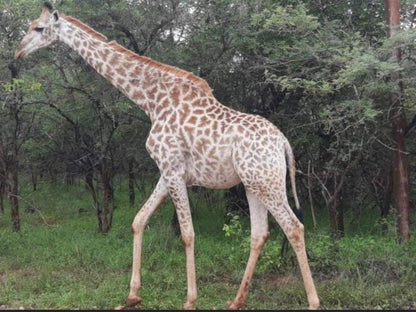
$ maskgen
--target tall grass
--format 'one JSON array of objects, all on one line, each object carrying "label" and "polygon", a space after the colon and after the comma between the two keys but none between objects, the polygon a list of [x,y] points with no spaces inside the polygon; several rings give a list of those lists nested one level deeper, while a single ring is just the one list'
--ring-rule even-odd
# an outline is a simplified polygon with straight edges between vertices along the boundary
[{"label": "tall grass", "polygon": [[[58,183],[43,183],[35,193],[27,186],[22,186],[22,229],[20,233],[12,233],[8,212],[0,216],[0,305],[11,307],[21,306],[42,309],[110,309],[124,303],[128,291],[132,258],[132,244],[131,223],[139,207],[151,192],[150,185],[138,199],[137,208],[129,208],[126,182],[120,179],[116,190],[117,208],[114,212],[113,225],[110,233],[104,236],[98,233],[96,214],[79,214],[79,208],[89,208],[92,204],[89,194],[82,185],[68,186]],[[330,237],[325,222],[327,216],[322,216],[317,230],[306,222],[308,254],[323,309],[397,309],[416,308],[414,282],[416,278],[416,240],[401,245],[396,243],[394,229],[394,215],[391,219],[388,233],[382,236],[374,224],[367,229],[348,233],[347,237],[335,243]],[[224,192],[193,190],[190,197],[193,208],[194,224],[196,235],[196,258],[198,285],[198,296],[197,309],[224,309],[227,301],[233,299],[236,293],[247,261],[249,248],[249,223],[246,217],[240,217],[241,229],[226,237],[223,230],[225,211]],[[142,309],[180,309],[186,297],[186,281],[184,249],[180,238],[175,236],[170,225],[173,209],[172,203],[168,200],[150,220],[144,235],[143,248],[142,289],[140,294],[143,299]],[[247,308],[266,309],[303,309],[307,307],[306,296],[293,252],[284,259],[280,256],[281,231],[271,219],[271,237],[262,254],[249,293]],[[41,208],[41,212],[32,214],[23,212],[27,204]]]}]

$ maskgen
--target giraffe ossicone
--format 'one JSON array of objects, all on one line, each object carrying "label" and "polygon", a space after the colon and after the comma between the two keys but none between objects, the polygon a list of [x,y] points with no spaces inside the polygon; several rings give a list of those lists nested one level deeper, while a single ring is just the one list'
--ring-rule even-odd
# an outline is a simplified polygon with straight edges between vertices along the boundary
[{"label": "giraffe ossicone", "polygon": [[15,54],[15,58],[21,58],[55,42],[65,43],[80,54],[94,69],[140,107],[150,118],[152,125],[146,144],[147,150],[159,168],[161,176],[153,192],[138,212],[133,222],[133,266],[127,305],[132,307],[142,301],[138,294],[141,285],[141,255],[143,231],[150,217],[168,196],[172,198],[177,213],[185,249],[188,293],[184,309],[194,309],[197,298],[196,275],[194,253],[194,232],[187,191],[188,186],[197,185],[215,189],[228,188],[243,182],[249,204],[251,228],[251,250],[243,278],[236,297],[229,305],[230,310],[245,306],[249,285],[260,253],[269,236],[267,217],[268,212],[276,219],[296,252],[310,308],[315,309],[319,307],[319,302],[306,255],[303,226],[289,206],[286,191],[286,173],[288,168],[296,205],[299,209],[295,183],[295,163],[291,147],[287,139],[271,122],[259,116],[247,114],[228,108],[217,101],[206,81],[184,70],[157,62],[128,50],[113,41],[109,42],[106,37],[73,17],[60,14],[49,5],[45,5],[39,18],[32,23]]}]

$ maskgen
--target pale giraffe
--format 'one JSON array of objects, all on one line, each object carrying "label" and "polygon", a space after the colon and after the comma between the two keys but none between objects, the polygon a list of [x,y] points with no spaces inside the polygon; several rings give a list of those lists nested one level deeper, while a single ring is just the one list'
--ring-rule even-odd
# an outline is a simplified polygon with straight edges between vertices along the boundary
[{"label": "pale giraffe", "polygon": [[20,58],[55,42],[63,42],[76,51],[96,70],[142,109],[150,118],[152,125],[146,144],[147,150],[158,166],[161,176],[152,194],[137,214],[132,225],[134,238],[132,276],[126,306],[133,306],[142,301],[138,294],[140,287],[141,253],[143,232],[149,218],[169,195],[173,200],[179,220],[182,238],[185,246],[188,292],[184,309],[193,309],[197,298],[196,276],[194,254],[194,233],[187,191],[188,186],[197,185],[216,189],[229,188],[241,182],[244,184],[249,204],[251,227],[251,250],[243,278],[236,297],[229,305],[229,309],[236,309],[245,305],[249,285],[260,253],[269,236],[267,217],[268,211],[276,219],[296,252],[302,275],[310,308],[315,309],[320,306],[307,259],[304,240],[304,228],[289,206],[286,193],[286,170],[288,165],[296,206],[299,207],[295,185],[295,167],[293,154],[288,140],[272,123],[262,117],[239,112],[222,105],[215,98],[208,84],[202,79],[186,71],[156,62],[146,57],[136,55],[113,41],[108,42],[106,37],[71,16],[60,15],[57,11],[51,12],[51,4],[45,4],[40,17],[32,23],[16,52],[15,57]]}]

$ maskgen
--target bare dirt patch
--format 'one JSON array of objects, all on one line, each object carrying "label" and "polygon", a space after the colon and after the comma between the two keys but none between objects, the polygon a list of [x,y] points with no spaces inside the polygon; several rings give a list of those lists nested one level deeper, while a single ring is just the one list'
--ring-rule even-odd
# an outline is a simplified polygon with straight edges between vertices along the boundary
[{"label": "bare dirt patch", "polygon": [[263,275],[262,278],[268,285],[277,287],[285,285],[297,279],[293,276],[292,275],[272,274],[266,274],[268,275]]}]

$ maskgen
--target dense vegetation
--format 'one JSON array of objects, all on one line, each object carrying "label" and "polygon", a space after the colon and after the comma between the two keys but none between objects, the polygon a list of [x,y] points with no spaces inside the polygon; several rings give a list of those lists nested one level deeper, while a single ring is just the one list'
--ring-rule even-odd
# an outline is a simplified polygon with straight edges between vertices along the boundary
[{"label": "dense vegetation", "polygon": [[[217,98],[225,105],[243,111],[262,115],[276,124],[289,139],[296,155],[298,192],[304,209],[308,248],[319,294],[324,308],[415,308],[411,284],[415,279],[415,243],[409,236],[414,229],[415,139],[416,113],[415,0],[401,0],[400,5],[400,30],[386,22],[385,3],[374,0],[337,1],[275,0],[184,0],[127,0],[91,1],[68,0],[52,2],[58,11],[77,18],[136,53],[190,71],[207,80]],[[75,53],[62,44],[39,51],[23,61],[14,61],[13,54],[31,20],[39,16],[43,0],[0,0],[0,286],[0,305],[24,305],[41,308],[111,308],[123,302],[126,295],[131,261],[131,222],[138,208],[149,194],[158,171],[144,148],[150,125],[146,115],[101,77]],[[196,231],[196,254],[200,295],[198,308],[222,308],[234,295],[247,258],[248,244],[247,209],[242,188],[214,193],[197,188],[191,197]],[[174,213],[170,203],[152,219],[144,239],[144,296],[146,308],[179,308],[185,292],[183,247],[168,225]],[[297,270],[291,261],[293,255],[282,257],[277,242],[282,234],[273,224],[272,238],[262,255],[249,299],[251,307],[261,308],[303,308],[305,298]],[[398,183],[408,178],[408,185]]]},{"label": "dense vegetation", "polygon": [[[208,81],[218,99],[224,104],[244,111],[263,115],[281,128],[293,144],[300,172],[298,179],[303,199],[312,206],[328,209],[334,237],[344,236],[343,213],[349,210],[374,205],[374,217],[386,217],[392,204],[402,211],[398,214],[409,225],[408,168],[412,169],[414,143],[411,139],[416,120],[414,116],[414,9],[412,1],[401,1],[402,30],[390,38],[386,36],[384,4],[378,1],[220,1],[67,1],[56,4],[61,11],[74,16],[135,52],[195,73]],[[144,180],[158,171],[143,148],[150,124],[147,117],[72,51],[62,45],[38,52],[23,62],[13,60],[13,53],[29,22],[39,15],[41,4],[37,1],[4,1],[1,12],[1,121],[0,168],[1,172],[0,203],[2,211],[5,192],[18,195],[18,172],[32,175],[34,189],[39,176],[48,176],[53,180],[59,175],[65,175],[69,184],[74,176],[82,175],[94,199],[101,231],[106,232],[111,228],[113,176],[117,173],[131,176],[131,194],[134,176]],[[9,196],[12,201],[13,227],[19,230],[18,197]],[[408,239],[410,231],[402,232],[403,222],[398,221],[401,238]],[[390,57],[399,48],[401,57]],[[395,163],[400,158],[406,158],[403,165]],[[412,118],[407,124],[406,115]]]}]

